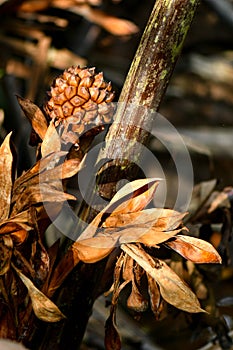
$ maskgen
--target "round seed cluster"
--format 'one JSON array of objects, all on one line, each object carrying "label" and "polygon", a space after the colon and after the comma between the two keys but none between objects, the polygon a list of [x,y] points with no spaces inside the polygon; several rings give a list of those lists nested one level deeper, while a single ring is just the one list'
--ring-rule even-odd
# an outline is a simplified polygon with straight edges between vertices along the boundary
[{"label": "round seed cluster", "polygon": [[95,74],[95,68],[89,68],[71,67],[64,71],[62,75],[55,79],[50,92],[48,93],[50,98],[48,102],[45,105],[45,110],[51,119],[53,119],[59,123],[64,122],[70,122],[72,125],[72,131],[81,133],[86,129],[88,125],[98,126],[107,123],[111,121],[114,109],[112,101],[114,97],[111,84],[104,81],[103,74],[102,72]]}]

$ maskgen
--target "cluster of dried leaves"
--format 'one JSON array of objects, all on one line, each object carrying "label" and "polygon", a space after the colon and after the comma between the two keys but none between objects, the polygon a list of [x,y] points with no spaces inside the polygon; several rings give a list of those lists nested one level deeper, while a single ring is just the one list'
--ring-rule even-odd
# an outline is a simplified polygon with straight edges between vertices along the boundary
[{"label": "cluster of dried leaves", "polygon": [[[50,247],[45,246],[44,235],[49,224],[59,213],[64,203],[68,200],[75,201],[75,197],[67,193],[62,186],[62,181],[75,175],[82,168],[84,161],[83,152],[65,152],[63,142],[58,133],[60,126],[56,127],[53,118],[49,123],[41,110],[35,105],[27,100],[19,99],[20,104],[31,123],[33,130],[41,141],[38,150],[38,160],[34,166],[15,179],[15,159],[10,133],[5,139],[0,149],[0,235],[1,242],[0,275],[1,293],[0,336],[5,338],[20,339],[30,326],[32,311],[40,320],[48,322],[57,322],[65,317],[55,304],[50,300],[56,290],[61,287],[66,277],[80,261],[87,263],[94,263],[119,250],[116,259],[113,285],[110,290],[113,294],[110,315],[106,323],[106,349],[120,349],[121,345],[115,322],[117,304],[121,290],[127,285],[131,285],[131,292],[127,302],[128,307],[138,312],[145,311],[149,303],[157,319],[159,319],[166,302],[182,310],[193,313],[204,311],[195,294],[164,259],[159,258],[158,253],[164,247],[174,251],[193,263],[221,263],[221,257],[209,242],[181,233],[186,229],[183,224],[183,219],[186,213],[180,213],[170,209],[156,208],[145,209],[155,194],[159,179],[144,179],[133,181],[119,190],[109,203],[94,219],[57,262],[56,260],[59,250],[59,241]],[[76,145],[80,141],[77,134]]]}]

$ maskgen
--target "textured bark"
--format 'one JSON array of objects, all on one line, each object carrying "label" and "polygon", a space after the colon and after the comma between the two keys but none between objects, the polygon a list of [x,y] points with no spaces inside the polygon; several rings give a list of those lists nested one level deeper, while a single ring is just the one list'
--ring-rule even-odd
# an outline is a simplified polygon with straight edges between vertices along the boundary
[{"label": "textured bark", "polygon": [[148,141],[151,127],[155,120],[156,114],[168,84],[175,65],[198,4],[198,0],[157,0],[150,17],[128,74],[122,91],[119,100],[120,104],[115,115],[114,121],[106,137],[106,146],[99,156],[101,163],[103,159],[109,160],[101,170],[100,191],[102,196],[106,198],[111,198],[115,191],[114,183],[111,180],[114,172],[114,181],[121,179],[122,175],[130,180],[136,177],[137,171],[134,163],[140,166],[140,159],[143,147]]},{"label": "textured bark", "polygon": [[[120,104],[115,116],[115,120],[106,137],[106,146],[101,152],[98,158],[98,162],[107,159],[106,164],[99,170],[99,188],[102,195],[106,198],[111,198],[115,191],[115,185],[118,180],[125,177],[134,178],[136,173],[132,163],[137,163],[141,155],[142,150],[141,145],[147,143],[150,128],[154,121],[154,114],[147,111],[151,109],[157,111],[165,91],[196,9],[199,0],[157,0],[147,25],[120,96]],[[67,318],[59,324],[46,326],[39,325],[39,331],[35,334],[30,343],[30,347],[34,349],[58,350],[78,348],[81,344],[87,322],[95,299],[100,291],[99,287],[103,280],[103,275],[106,259],[98,263],[91,265],[79,264],[67,279],[64,284],[61,291],[56,296],[55,301]],[[87,207],[82,213],[82,217],[90,215]],[[107,282],[111,282],[108,275]]]}]

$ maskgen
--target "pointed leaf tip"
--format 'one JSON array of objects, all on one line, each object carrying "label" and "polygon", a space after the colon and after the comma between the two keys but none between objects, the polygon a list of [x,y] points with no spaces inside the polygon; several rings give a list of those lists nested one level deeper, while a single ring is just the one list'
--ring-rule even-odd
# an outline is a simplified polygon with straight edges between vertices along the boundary
[{"label": "pointed leaf tip", "polygon": [[32,306],[36,316],[43,321],[48,322],[57,322],[65,318],[65,317],[56,305],[44,294],[38,289],[35,286],[30,279],[26,277],[23,273],[14,267],[20,278],[27,288],[28,289],[28,293],[30,297],[32,302]]},{"label": "pointed leaf tip", "polygon": [[169,242],[166,242],[166,245],[181,255],[186,259],[194,263],[221,263],[222,259],[216,250],[210,243],[198,238],[182,235],[177,235],[174,239]]},{"label": "pointed leaf tip", "polygon": [[0,220],[3,220],[7,219],[10,211],[11,195],[12,189],[12,185],[13,185],[12,181],[13,173],[12,175],[13,167],[13,157],[11,149],[11,137],[12,133],[9,133],[5,138],[0,148],[0,190],[1,194],[0,199]]},{"label": "pointed leaf tip", "polygon": [[144,179],[139,179],[128,183],[119,190],[112,199],[109,204],[105,209],[105,212],[112,212],[115,214],[113,215],[140,211],[145,208],[152,199],[157,187],[159,183],[162,179],[158,178],[148,178]]}]

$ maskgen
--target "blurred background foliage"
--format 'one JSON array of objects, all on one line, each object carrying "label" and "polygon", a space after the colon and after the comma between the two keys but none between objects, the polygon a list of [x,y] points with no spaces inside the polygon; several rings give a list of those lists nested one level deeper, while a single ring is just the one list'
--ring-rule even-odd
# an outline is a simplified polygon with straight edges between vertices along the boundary
[{"label": "blurred background foliage", "polygon": [[[154,4],[153,0],[0,0],[0,137],[1,141],[9,131],[14,130],[14,139],[18,154],[18,172],[28,169],[34,162],[34,149],[28,145],[30,134],[30,125],[19,108],[15,95],[28,98],[40,106],[44,103],[47,91],[55,76],[59,75],[64,69],[72,65],[95,66],[98,71],[103,71],[106,80],[110,80],[116,93],[116,101],[120,92],[149,15]],[[192,157],[195,184],[215,178],[219,191],[233,183],[233,35],[233,0],[203,0],[200,5],[162,104],[160,111],[177,129],[183,137]],[[164,326],[163,321],[158,324],[147,315],[143,318],[144,330],[121,309],[120,333],[127,339],[125,349],[156,349],[154,342],[152,346],[145,333],[159,339],[163,349],[180,349],[181,346],[196,349],[207,342],[205,349],[217,349],[219,345],[212,345],[212,341],[217,335],[223,349],[231,349],[230,341],[220,328],[214,336],[209,329],[209,323],[203,318],[197,320],[177,311]],[[232,282],[233,278],[231,257],[233,253],[231,244],[227,266],[224,270],[224,277],[221,281],[221,287],[217,287],[217,298],[231,298],[225,307],[229,309],[227,313],[229,328],[232,328]],[[86,341],[89,345],[83,345],[83,349],[101,349],[102,343],[98,343],[104,316],[103,302],[96,307],[87,332]],[[166,149],[156,140],[152,139],[150,148],[167,172],[166,175],[173,183],[174,165]],[[174,337],[179,330],[184,328],[183,343],[174,344]],[[202,217],[202,224],[209,228],[210,218]],[[199,333],[204,331],[205,340],[197,341]],[[231,218],[228,224],[228,232],[231,238],[232,230]],[[229,214],[232,218],[232,194],[231,196]],[[218,246],[220,238],[217,231],[215,245]],[[173,340],[169,344],[167,334],[171,334]],[[215,222],[221,222],[221,230],[223,221],[222,217]],[[190,332],[193,338],[191,342]],[[90,345],[90,333],[92,341]]]}]

